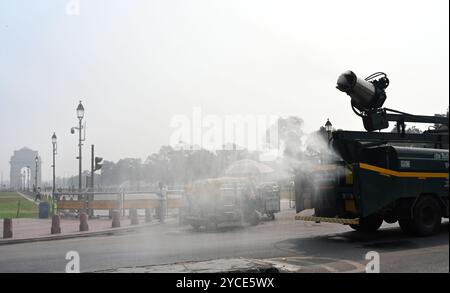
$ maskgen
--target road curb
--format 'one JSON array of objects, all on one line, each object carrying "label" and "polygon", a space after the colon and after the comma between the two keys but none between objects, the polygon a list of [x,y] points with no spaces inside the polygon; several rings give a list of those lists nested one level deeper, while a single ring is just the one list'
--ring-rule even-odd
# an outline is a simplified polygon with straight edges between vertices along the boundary
[{"label": "road curb", "polygon": [[80,232],[68,234],[46,236],[33,238],[15,239],[8,239],[6,240],[0,239],[0,246],[4,245],[8,245],[26,243],[38,242],[68,239],[86,237],[91,237],[112,234],[119,232],[129,232],[160,224],[159,222],[154,222],[133,226],[129,226],[116,228],[112,228],[105,230],[89,232]]}]

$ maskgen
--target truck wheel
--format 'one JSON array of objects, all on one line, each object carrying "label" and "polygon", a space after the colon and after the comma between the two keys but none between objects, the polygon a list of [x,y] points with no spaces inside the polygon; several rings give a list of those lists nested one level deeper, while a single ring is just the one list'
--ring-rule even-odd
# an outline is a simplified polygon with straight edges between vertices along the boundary
[{"label": "truck wheel", "polygon": [[429,236],[438,233],[440,229],[442,219],[440,206],[436,199],[430,196],[427,196],[420,198],[413,210],[413,218],[409,220],[403,221],[401,227],[403,231],[404,228],[407,233],[419,236]]},{"label": "truck wheel", "polygon": [[377,231],[380,227],[382,225],[383,221],[382,217],[381,217],[377,215],[370,215],[370,216],[363,218],[360,219],[358,225],[350,225],[351,228],[359,232],[373,232]]},{"label": "truck wheel", "polygon": [[273,213],[269,213],[268,216],[268,218],[270,221],[274,221],[275,219],[275,214]]}]

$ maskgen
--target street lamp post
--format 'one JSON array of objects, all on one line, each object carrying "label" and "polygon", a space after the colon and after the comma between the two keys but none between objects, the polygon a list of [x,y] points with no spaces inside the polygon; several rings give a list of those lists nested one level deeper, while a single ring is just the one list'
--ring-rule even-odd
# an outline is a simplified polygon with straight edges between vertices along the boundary
[{"label": "street lamp post", "polygon": [[37,155],[35,158],[35,188],[37,192],[38,186],[38,168],[39,158]]},{"label": "street lamp post", "polygon": [[325,124],[325,129],[328,135],[328,141],[330,142],[332,130],[332,124],[328,118],[327,121]]},{"label": "street lamp post", "polygon": [[79,120],[79,189],[81,192],[82,186],[82,120],[84,116],[84,108],[81,102],[81,100],[77,108],[77,117]]},{"label": "street lamp post", "polygon": [[[330,150],[331,143],[332,131],[333,129],[332,124],[328,118],[325,124],[325,129],[327,133],[328,139],[328,149]],[[328,156],[331,154],[326,155]],[[326,160],[325,158],[324,161]]]},{"label": "street lamp post", "polygon": [[72,127],[71,132],[73,135],[75,131],[75,129],[79,131],[79,145],[78,143],[79,149],[79,154],[78,158],[79,162],[79,186],[78,188],[81,193],[82,187],[82,141],[83,143],[84,139],[82,136],[82,132],[83,128],[82,124],[82,120],[84,117],[84,113],[85,111],[81,101],[80,101],[78,106],[76,110],[79,123],[78,127]]},{"label": "street lamp post", "polygon": [[52,192],[52,196],[54,196],[55,190],[55,157],[57,153],[57,137],[55,133],[54,133],[52,137],[53,155],[53,162],[52,166],[53,172],[53,179]]}]

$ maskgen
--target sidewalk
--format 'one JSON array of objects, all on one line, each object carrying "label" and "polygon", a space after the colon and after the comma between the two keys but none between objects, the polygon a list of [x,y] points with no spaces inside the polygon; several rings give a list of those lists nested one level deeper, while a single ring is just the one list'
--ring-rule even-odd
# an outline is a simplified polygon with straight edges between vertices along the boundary
[{"label": "sidewalk", "polygon": [[[52,219],[33,219],[21,218],[13,219],[13,238],[3,239],[3,220],[0,218],[0,245],[26,242],[52,240],[79,237],[94,235],[107,234],[117,231],[132,230],[160,223],[158,219],[153,218],[152,222],[146,224],[145,221],[143,211],[140,210],[139,225],[131,225],[131,221],[129,217],[126,216],[121,218],[121,228],[112,228],[112,220],[107,218],[94,219],[88,220],[89,231],[85,232],[79,232],[79,219],[73,219],[61,218],[60,222],[61,234],[50,234]],[[281,210],[289,209],[289,200],[283,199],[280,202],[281,206]],[[175,214],[169,213],[166,220],[175,220],[176,218]]]},{"label": "sidewalk", "polygon": [[123,217],[120,222],[121,226],[120,228],[112,228],[112,220],[108,219],[96,219],[88,220],[89,231],[85,232],[79,232],[79,219],[60,219],[61,234],[50,234],[52,219],[22,219],[24,218],[13,219],[13,238],[3,239],[3,220],[0,219],[0,245],[4,244],[36,241],[51,240],[87,236],[93,234],[110,233],[115,231],[130,230],[157,224],[160,220],[156,219],[149,223],[145,223],[145,218],[139,218],[139,225],[131,225],[131,220],[127,217]]}]

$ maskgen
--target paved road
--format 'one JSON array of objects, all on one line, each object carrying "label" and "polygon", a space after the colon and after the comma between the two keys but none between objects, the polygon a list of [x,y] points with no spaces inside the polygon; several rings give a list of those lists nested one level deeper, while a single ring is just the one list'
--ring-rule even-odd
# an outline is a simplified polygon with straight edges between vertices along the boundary
[{"label": "paved road", "polygon": [[294,211],[283,211],[274,222],[266,222],[257,226],[230,226],[221,228],[218,232],[194,231],[189,226],[181,227],[174,223],[154,226],[142,231],[137,231],[130,234],[122,234],[107,236],[0,246],[0,272],[64,272],[66,264],[65,253],[74,249],[80,253],[81,271],[86,272],[121,267],[140,266],[236,257],[271,259],[297,265],[315,264],[326,271],[354,271],[359,266],[360,270],[367,261],[363,258],[368,251],[378,251],[381,257],[381,272],[449,272],[449,250],[448,221],[442,225],[442,232],[438,235],[426,238],[413,238],[403,235],[397,225],[386,225],[376,234],[360,234],[352,231],[346,226],[323,223],[318,224],[293,221]]}]

